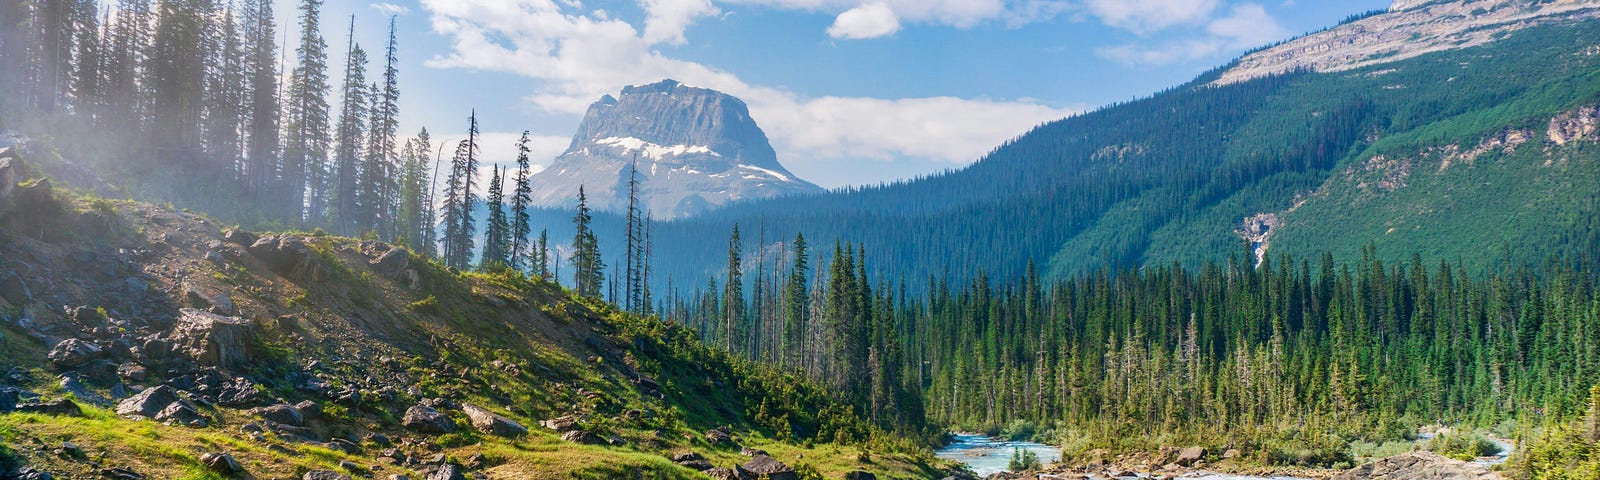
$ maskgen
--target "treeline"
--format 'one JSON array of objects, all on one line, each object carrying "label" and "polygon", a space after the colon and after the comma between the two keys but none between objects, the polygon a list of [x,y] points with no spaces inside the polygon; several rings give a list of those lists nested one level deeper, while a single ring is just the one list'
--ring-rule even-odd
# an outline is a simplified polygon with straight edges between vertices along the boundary
[{"label": "treeline", "polygon": [[1491,427],[1509,419],[1525,426],[1565,421],[1588,410],[1588,387],[1600,380],[1600,299],[1593,267],[1550,266],[1482,275],[1445,263],[1430,265],[1419,259],[1388,265],[1371,254],[1355,264],[1336,264],[1328,254],[1313,262],[1280,257],[1255,267],[1243,249],[1229,262],[1191,270],[1175,265],[1045,282],[1031,267],[1016,281],[998,283],[981,275],[956,287],[947,279],[929,278],[927,289],[908,294],[905,280],[871,280],[865,250],[840,244],[818,256],[807,250],[803,237],[745,259],[736,236],[729,249],[729,274],[667,306],[664,316],[698,331],[709,342],[739,354],[788,367],[830,385],[865,416],[889,427],[917,430],[924,422],[968,428],[1002,427],[1017,422],[1038,425],[1081,447],[1143,448],[1154,442],[1196,442],[1220,448],[1240,448],[1269,462],[1331,465],[1349,459],[1349,441],[1397,441],[1434,422]]},{"label": "treeline", "polygon": [[398,137],[398,50],[391,17],[388,41],[368,82],[369,55],[355,40],[354,17],[347,35],[337,111],[330,104],[327,46],[320,28],[320,0],[300,2],[299,44],[288,67],[289,53],[280,50],[271,0],[120,0],[104,3],[94,0],[20,0],[0,5],[0,88],[6,94],[0,108],[8,122],[59,137],[55,145],[80,160],[98,162],[102,178],[119,178],[145,193],[257,226],[287,228],[325,228],[340,234],[399,239],[431,252],[433,218],[430,158],[435,157],[425,128],[409,140]]}]

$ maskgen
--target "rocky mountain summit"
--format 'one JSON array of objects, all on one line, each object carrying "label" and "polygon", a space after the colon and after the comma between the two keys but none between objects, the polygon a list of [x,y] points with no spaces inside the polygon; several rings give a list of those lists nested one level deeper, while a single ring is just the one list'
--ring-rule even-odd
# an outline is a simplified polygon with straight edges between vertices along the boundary
[{"label": "rocky mountain summit", "polygon": [[629,166],[637,160],[642,206],[660,220],[688,216],[734,201],[822,191],[820,187],[794,176],[781,165],[766,136],[741,100],[717,91],[687,86],[670,79],[653,84],[625,87],[619,96],[607,95],[591,105],[568,149],[532,179],[535,204],[550,206],[573,206],[579,185],[584,186],[592,208],[621,212],[627,205]]},{"label": "rocky mountain summit", "polygon": [[1564,0],[1542,1],[1516,0],[1396,0],[1388,11],[1294,39],[1245,56],[1215,80],[1214,84],[1225,85],[1298,70],[1337,72],[1408,59],[1432,52],[1465,48],[1484,44],[1503,37],[1509,32],[1540,25],[1582,18],[1600,17],[1600,0]]}]

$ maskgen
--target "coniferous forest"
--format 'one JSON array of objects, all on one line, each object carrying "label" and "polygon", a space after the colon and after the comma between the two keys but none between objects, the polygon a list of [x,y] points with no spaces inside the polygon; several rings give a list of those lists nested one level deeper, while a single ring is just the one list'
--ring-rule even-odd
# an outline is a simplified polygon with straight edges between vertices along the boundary
[{"label": "coniferous forest", "polygon": [[[393,242],[449,267],[560,285],[576,295],[685,327],[707,345],[824,387],[853,411],[839,414],[930,445],[952,429],[981,430],[1062,445],[1069,456],[1100,449],[1139,452],[1177,444],[1238,451],[1259,464],[1346,468],[1386,443],[1412,441],[1419,428],[1442,424],[1478,429],[1522,443],[1512,468],[1536,477],[1600,465],[1600,226],[1600,194],[1581,191],[1595,172],[1577,169],[1573,199],[1542,207],[1560,217],[1527,232],[1489,224],[1500,235],[1463,247],[1480,232],[1463,226],[1409,242],[1330,244],[1307,232],[1281,240],[1298,257],[1269,251],[1260,259],[1230,231],[1190,236],[1201,220],[1234,220],[1258,211],[1285,209],[1380,153],[1430,155],[1429,142],[1473,143],[1600,99],[1594,58],[1568,59],[1555,47],[1512,58],[1503,54],[1537,42],[1574,43],[1598,31],[1594,26],[1534,28],[1487,56],[1500,67],[1459,74],[1458,87],[1422,93],[1373,92],[1373,77],[1296,72],[1230,86],[1187,86],[1053,123],[1003,145],[971,169],[917,181],[733,206],[705,217],[658,225],[631,203],[621,215],[592,212],[581,186],[576,210],[540,210],[530,205],[528,133],[519,140],[516,168],[482,167],[479,116],[469,108],[460,117],[468,137],[453,145],[435,145],[424,127],[409,136],[398,131],[402,49],[391,21],[387,44],[369,50],[355,42],[355,26],[322,24],[319,0],[301,0],[297,26],[275,25],[271,0],[93,0],[31,0],[0,3],[0,130],[22,131],[54,146],[48,173],[69,181],[83,168],[120,181],[83,187],[96,193],[172,203],[258,230],[309,230]],[[795,435],[798,422],[757,401],[747,413],[780,439]],[[1381,82],[1439,77],[1459,58],[1437,55]],[[1520,233],[1556,242],[1481,248]],[[295,52],[282,51],[277,40],[287,32],[300,38]],[[328,48],[344,49],[345,65],[328,66]],[[1573,146],[1573,158],[1593,159],[1593,146]],[[1560,65],[1557,74],[1535,75],[1540,61]],[[840,442],[852,441],[850,429],[833,428]],[[1401,247],[1446,246],[1402,255]],[[1501,160],[1535,153],[1508,149]],[[639,180],[628,176],[630,201]]]}]

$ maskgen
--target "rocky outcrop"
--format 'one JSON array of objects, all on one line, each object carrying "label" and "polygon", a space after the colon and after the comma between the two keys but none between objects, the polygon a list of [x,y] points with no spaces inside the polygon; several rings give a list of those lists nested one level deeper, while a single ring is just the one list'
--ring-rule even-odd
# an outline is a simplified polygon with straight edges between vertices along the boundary
[{"label": "rocky outcrop", "polygon": [[1562,0],[1538,3],[1513,0],[1471,0],[1459,1],[1397,0],[1389,11],[1298,38],[1245,56],[1218,77],[1215,84],[1232,84],[1256,78],[1300,70],[1326,72],[1343,71],[1413,58],[1433,52],[1471,47],[1497,40],[1507,32],[1564,19],[1600,16],[1600,0]]},{"label": "rocky outcrop", "polygon": [[795,177],[779,163],[775,152],[741,100],[720,92],[687,86],[669,79],[658,83],[624,88],[619,96],[608,95],[591,105],[568,149],[547,168],[532,177],[534,203],[546,206],[575,206],[578,185],[585,186],[590,208],[619,211],[627,207],[629,165],[637,159],[641,209],[652,211],[656,218],[685,217],[736,200],[823,191],[817,186]]},{"label": "rocky outcrop", "polygon": [[377,258],[370,262],[374,272],[385,277],[395,277],[408,268],[410,253],[407,249],[395,247],[390,249]]},{"label": "rocky outcrop", "polygon": [[179,400],[175,390],[165,385],[145,389],[138,394],[123,400],[116,406],[115,411],[119,416],[128,417],[138,417],[153,418],[169,405]]},{"label": "rocky outcrop", "polygon": [[519,423],[500,415],[470,404],[462,404],[462,410],[467,416],[474,428],[483,433],[510,438],[518,437],[527,433],[528,429]]},{"label": "rocky outcrop", "polygon": [[1589,138],[1600,124],[1600,107],[1594,106],[1588,106],[1556,116],[1550,122],[1547,131],[1547,136],[1550,141],[1558,145],[1564,145],[1569,142],[1577,141]]},{"label": "rocky outcrop", "polygon": [[292,279],[314,279],[319,269],[314,254],[301,237],[290,235],[277,235],[259,238],[248,247],[248,252],[260,260],[274,272]]},{"label": "rocky outcrop", "polygon": [[1502,478],[1498,473],[1490,472],[1486,467],[1445,457],[1432,452],[1420,451],[1391,457],[1366,464],[1336,475],[1332,480],[1498,480]]},{"label": "rocky outcrop", "polygon": [[227,317],[200,310],[186,308],[181,310],[180,318],[168,338],[175,351],[184,355],[203,366],[217,366],[225,368],[240,368],[246,365],[250,359],[255,332],[251,322],[237,317]]},{"label": "rocky outcrop", "polygon": [[791,467],[766,455],[757,455],[737,469],[748,478],[763,478],[771,480],[798,480],[799,476]]},{"label": "rocky outcrop", "polygon": [[104,358],[106,354],[105,350],[98,346],[87,341],[75,338],[69,338],[58,343],[48,354],[48,359],[60,369],[69,369],[81,366],[90,362]]}]

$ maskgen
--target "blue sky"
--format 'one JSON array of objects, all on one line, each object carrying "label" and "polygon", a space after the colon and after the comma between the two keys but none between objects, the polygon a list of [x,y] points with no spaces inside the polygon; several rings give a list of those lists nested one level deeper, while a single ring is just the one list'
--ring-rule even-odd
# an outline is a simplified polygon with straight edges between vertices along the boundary
[{"label": "blue sky", "polygon": [[[369,79],[380,69],[388,19],[395,14],[399,39],[402,133],[410,134],[425,125],[438,141],[459,138],[470,110],[477,110],[490,160],[508,161],[515,136],[528,129],[535,138],[535,163],[546,162],[565,149],[587,105],[603,94],[668,77],[741,96],[772,140],[782,162],[796,174],[826,187],[868,184],[963,167],[991,148],[1037,124],[1085,110],[1146,95],[1184,82],[1252,48],[1332,25],[1352,14],[1389,6],[1382,0],[576,0],[328,0],[321,18],[335,83],[341,75],[350,16],[355,15],[356,40],[370,53]],[[277,0],[278,27],[292,50],[299,32],[297,0]]]}]

